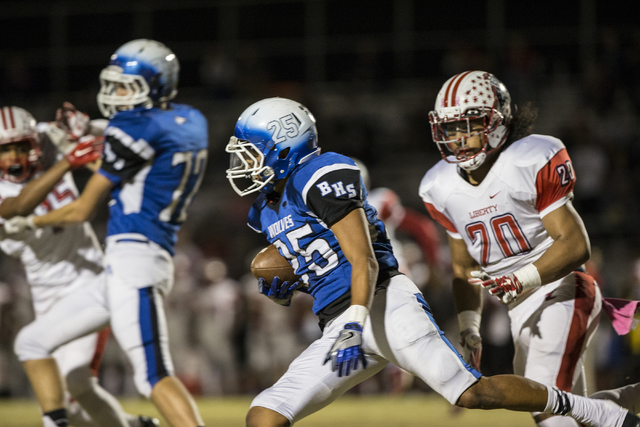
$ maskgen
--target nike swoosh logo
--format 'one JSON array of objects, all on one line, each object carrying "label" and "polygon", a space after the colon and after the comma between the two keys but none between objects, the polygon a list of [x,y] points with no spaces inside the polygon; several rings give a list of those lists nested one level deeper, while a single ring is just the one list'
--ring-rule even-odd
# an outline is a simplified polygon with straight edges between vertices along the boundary
[{"label": "nike swoosh logo", "polygon": [[553,299],[557,297],[554,295],[552,295],[554,291],[553,291],[549,293],[545,296],[545,301],[548,301]]},{"label": "nike swoosh logo", "polygon": [[87,147],[87,148],[80,150],[78,150],[73,154],[77,157],[81,157],[86,154],[87,154],[93,150],[91,147]]},{"label": "nike swoosh logo", "polygon": [[490,195],[490,199],[492,199],[500,193],[500,191],[494,194],[495,195]]},{"label": "nike swoosh logo", "polygon": [[348,340],[354,337],[356,335],[353,332],[349,332],[349,336],[348,334],[345,338],[345,340]]}]

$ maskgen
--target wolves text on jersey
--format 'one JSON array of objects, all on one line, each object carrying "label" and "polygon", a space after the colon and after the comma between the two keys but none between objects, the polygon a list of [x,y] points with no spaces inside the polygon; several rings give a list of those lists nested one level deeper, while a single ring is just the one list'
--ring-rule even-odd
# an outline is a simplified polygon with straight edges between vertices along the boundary
[{"label": "wolves text on jersey", "polygon": [[291,215],[287,215],[287,216],[279,220],[268,226],[270,238],[274,238],[275,236],[289,228],[295,226]]}]

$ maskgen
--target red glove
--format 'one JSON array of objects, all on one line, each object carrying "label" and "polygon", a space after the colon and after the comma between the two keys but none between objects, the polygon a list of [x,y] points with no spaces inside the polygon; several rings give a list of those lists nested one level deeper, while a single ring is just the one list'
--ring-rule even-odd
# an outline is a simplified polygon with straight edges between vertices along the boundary
[{"label": "red glove", "polygon": [[486,273],[478,271],[472,271],[471,274],[473,278],[468,279],[469,284],[479,285],[486,289],[488,289],[490,293],[500,299],[502,303],[506,304],[514,301],[523,290],[523,286],[517,276],[513,274],[499,277],[491,277]]},{"label": "red glove", "polygon": [[78,143],[74,149],[65,156],[70,163],[72,170],[97,160],[101,157],[104,144],[103,145],[104,138],[102,135],[97,137],[90,135],[86,135],[80,139]]},{"label": "red glove", "polygon": [[88,114],[78,111],[70,102],[64,102],[62,107],[56,111],[56,122],[59,127],[67,132],[69,140],[73,142],[77,141],[84,136],[88,134],[90,126],[90,120]]}]

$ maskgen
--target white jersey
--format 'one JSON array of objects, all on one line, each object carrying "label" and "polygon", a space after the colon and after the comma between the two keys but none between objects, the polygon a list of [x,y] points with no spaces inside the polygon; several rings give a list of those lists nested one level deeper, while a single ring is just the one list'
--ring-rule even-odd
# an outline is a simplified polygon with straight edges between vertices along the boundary
[{"label": "white jersey", "polygon": [[[56,299],[63,293],[61,287],[67,287],[73,283],[80,284],[84,280],[76,280],[82,277],[93,277],[103,270],[103,253],[89,222],[61,227],[46,227],[34,230],[25,230],[17,234],[7,235],[2,226],[4,219],[0,217],[0,249],[8,255],[20,258],[24,266],[28,282],[31,286],[33,301],[37,308],[40,301]],[[74,183],[71,173],[67,173],[34,211],[34,215],[42,215],[63,206],[78,198],[78,191]],[[0,180],[0,204],[3,199],[17,196],[27,183],[16,183]]]},{"label": "white jersey", "polygon": [[518,269],[537,260],[554,242],[543,227],[542,217],[567,203],[573,196],[575,177],[570,159],[562,142],[550,136],[531,135],[512,143],[503,150],[485,178],[478,186],[473,186],[460,175],[457,166],[442,160],[427,172],[420,185],[419,193],[432,217],[445,227],[450,237],[464,240],[469,253],[489,275],[498,276],[512,273]]}]

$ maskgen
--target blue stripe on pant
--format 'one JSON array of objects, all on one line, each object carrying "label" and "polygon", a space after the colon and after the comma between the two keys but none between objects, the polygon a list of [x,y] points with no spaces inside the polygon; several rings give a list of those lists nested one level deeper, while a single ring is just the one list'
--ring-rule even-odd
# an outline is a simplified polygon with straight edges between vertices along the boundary
[{"label": "blue stripe on pant", "polygon": [[427,315],[438,331],[438,332],[442,339],[446,344],[457,356],[461,361],[467,370],[473,375],[477,378],[481,378],[482,374],[470,366],[445,336],[443,331],[439,327],[433,318],[431,310],[428,304],[421,293],[416,293],[414,295],[419,303],[421,304],[423,309]]},{"label": "blue stripe on pant", "polygon": [[160,337],[158,327],[158,317],[154,295],[154,287],[140,288],[139,293],[140,298],[139,315],[142,340],[144,348],[147,367],[147,379],[153,388],[158,381],[168,375],[163,359],[160,342]]}]

